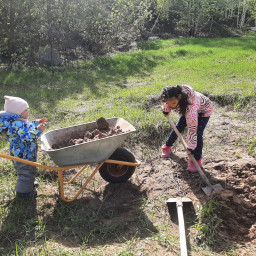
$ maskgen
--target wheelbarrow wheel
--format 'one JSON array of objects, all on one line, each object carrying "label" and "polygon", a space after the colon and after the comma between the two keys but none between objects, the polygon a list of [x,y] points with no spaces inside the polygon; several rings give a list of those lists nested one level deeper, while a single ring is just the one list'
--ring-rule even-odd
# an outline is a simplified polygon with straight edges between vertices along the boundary
[{"label": "wheelbarrow wheel", "polygon": [[[99,172],[102,178],[106,181],[112,183],[123,183],[127,181],[133,174],[135,170],[136,166],[121,165],[109,163],[104,163],[99,170]],[[124,148],[120,147],[115,150],[115,151],[109,158],[109,159],[128,162],[135,162],[135,158],[131,152]]]}]

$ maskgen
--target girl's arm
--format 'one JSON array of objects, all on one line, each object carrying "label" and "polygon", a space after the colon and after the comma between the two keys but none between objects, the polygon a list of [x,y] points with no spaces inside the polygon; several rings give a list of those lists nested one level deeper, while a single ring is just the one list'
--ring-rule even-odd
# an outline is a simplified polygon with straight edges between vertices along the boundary
[{"label": "girl's arm", "polygon": [[199,107],[198,104],[192,104],[194,105],[190,105],[189,104],[188,111],[186,114],[186,119],[188,131],[187,132],[187,145],[189,150],[194,150],[197,146],[197,138],[198,120],[198,111]]},{"label": "girl's arm", "polygon": [[187,111],[185,115],[187,124],[188,131],[187,134],[187,140],[188,150],[194,150],[197,146],[197,139],[198,119],[198,112],[200,105],[200,97],[196,97],[196,93],[192,87],[185,85],[184,84],[183,89],[186,93],[188,96],[188,100],[190,103],[187,108]]}]

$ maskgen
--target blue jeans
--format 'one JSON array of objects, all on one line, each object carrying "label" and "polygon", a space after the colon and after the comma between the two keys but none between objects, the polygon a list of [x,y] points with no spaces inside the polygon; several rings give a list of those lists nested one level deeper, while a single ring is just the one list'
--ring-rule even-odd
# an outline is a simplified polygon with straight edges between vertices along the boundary
[{"label": "blue jeans", "polygon": [[[203,140],[203,133],[206,126],[208,122],[210,117],[200,117],[199,115],[198,120],[197,139],[197,146],[192,152],[192,153],[197,161],[198,160],[202,158]],[[182,133],[186,127],[187,126],[185,116],[181,116],[177,123],[176,122],[176,126],[179,132]],[[172,130],[167,140],[166,141],[166,146],[172,146],[175,141],[176,141],[177,137],[177,136],[174,130]]]}]

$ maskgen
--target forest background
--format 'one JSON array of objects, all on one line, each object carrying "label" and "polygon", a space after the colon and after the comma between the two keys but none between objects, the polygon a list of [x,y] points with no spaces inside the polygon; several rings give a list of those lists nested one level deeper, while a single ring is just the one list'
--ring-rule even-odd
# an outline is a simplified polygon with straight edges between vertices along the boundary
[{"label": "forest background", "polygon": [[[34,66],[39,64],[56,65],[72,65],[74,61],[90,59],[116,51],[128,51],[136,42],[149,39],[156,36],[162,39],[177,37],[221,37],[241,35],[241,29],[246,30],[252,27],[256,27],[256,0],[85,0],[0,0],[0,64],[8,63],[13,67],[19,65]],[[44,54],[50,54],[51,60],[43,61],[39,58]],[[58,60],[54,61],[57,55]]]}]

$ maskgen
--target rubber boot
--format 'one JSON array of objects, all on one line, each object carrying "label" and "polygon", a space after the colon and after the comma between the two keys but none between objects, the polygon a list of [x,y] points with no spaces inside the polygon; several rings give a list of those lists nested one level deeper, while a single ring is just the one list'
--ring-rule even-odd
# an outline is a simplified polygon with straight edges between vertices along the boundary
[{"label": "rubber boot", "polygon": [[172,152],[171,146],[169,146],[163,145],[162,147],[162,151],[161,158],[167,158]]},{"label": "rubber boot", "polygon": [[[193,172],[197,172],[198,171],[192,160],[190,158],[189,163],[187,169],[187,171]],[[202,166],[202,159],[198,159],[200,160],[197,160],[197,162],[201,168]]]}]

